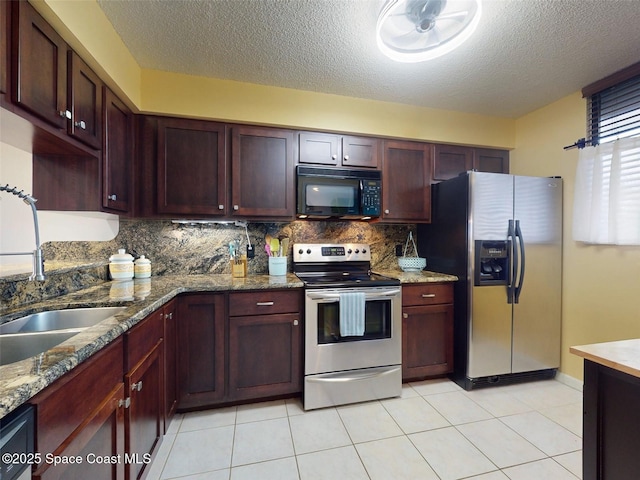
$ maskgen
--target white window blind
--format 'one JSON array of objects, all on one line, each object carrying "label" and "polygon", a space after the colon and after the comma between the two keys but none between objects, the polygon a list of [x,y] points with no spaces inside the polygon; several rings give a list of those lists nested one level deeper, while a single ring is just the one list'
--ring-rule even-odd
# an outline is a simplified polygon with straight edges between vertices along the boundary
[{"label": "white window blind", "polygon": [[624,138],[581,149],[576,175],[573,223],[573,239],[579,241],[598,244],[640,245],[640,137]]}]

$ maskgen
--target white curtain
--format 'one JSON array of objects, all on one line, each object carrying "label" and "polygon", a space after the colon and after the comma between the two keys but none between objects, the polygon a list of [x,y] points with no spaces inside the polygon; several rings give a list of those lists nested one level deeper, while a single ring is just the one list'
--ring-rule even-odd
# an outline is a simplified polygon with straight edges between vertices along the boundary
[{"label": "white curtain", "polygon": [[640,245],[640,136],[622,139],[592,147],[581,149],[576,175],[573,223],[573,240],[589,243],[599,244]]}]

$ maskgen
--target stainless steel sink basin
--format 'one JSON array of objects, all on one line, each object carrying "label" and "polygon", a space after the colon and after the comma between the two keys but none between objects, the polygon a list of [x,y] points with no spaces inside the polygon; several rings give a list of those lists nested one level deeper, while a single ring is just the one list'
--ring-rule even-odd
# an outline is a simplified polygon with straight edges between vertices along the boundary
[{"label": "stainless steel sink basin", "polygon": [[17,333],[38,332],[42,332],[74,328],[86,328],[94,325],[124,310],[127,307],[96,307],[94,308],[86,308],[55,310],[41,312],[32,314],[0,325],[0,335]]},{"label": "stainless steel sink basin", "polygon": [[42,312],[29,315],[0,325],[0,365],[5,365],[29,358],[45,352],[86,329],[124,310],[127,307],[97,307],[95,308],[87,308],[56,310]]}]

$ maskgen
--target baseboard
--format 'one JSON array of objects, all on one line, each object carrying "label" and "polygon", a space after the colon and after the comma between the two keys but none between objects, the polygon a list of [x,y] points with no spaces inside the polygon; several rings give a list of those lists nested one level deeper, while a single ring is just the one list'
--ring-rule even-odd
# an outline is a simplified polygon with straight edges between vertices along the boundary
[{"label": "baseboard", "polygon": [[583,392],[583,383],[582,381],[561,372],[557,372],[555,379],[564,384],[579,391]]}]

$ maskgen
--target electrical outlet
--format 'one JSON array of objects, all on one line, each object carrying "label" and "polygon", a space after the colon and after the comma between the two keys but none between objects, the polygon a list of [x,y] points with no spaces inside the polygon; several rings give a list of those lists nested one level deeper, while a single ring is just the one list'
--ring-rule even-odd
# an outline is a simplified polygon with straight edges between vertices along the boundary
[{"label": "electrical outlet", "polygon": [[247,259],[250,259],[255,257],[255,251],[253,245],[247,245]]},{"label": "electrical outlet", "polygon": [[401,244],[396,244],[395,249],[395,255],[399,257],[399,256],[403,256],[403,245]]}]

